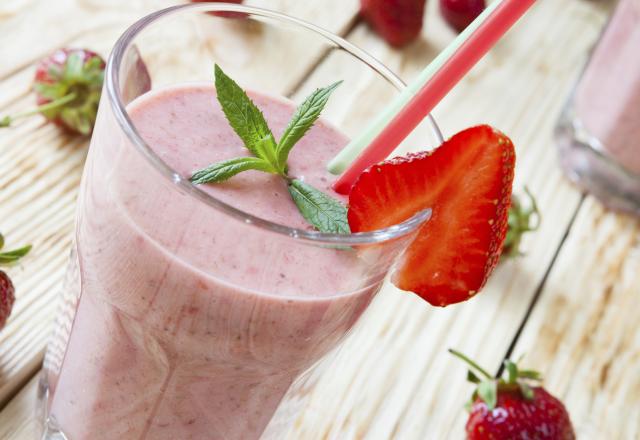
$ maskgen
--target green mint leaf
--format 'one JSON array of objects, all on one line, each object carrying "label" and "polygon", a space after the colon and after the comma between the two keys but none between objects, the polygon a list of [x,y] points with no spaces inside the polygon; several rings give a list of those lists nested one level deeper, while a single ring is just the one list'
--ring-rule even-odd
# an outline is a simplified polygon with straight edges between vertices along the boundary
[{"label": "green mint leaf", "polygon": [[349,234],[350,230],[347,218],[347,209],[338,200],[334,199],[321,191],[299,180],[293,180],[288,184],[289,191],[293,200],[304,218],[321,232],[328,233],[336,233]]},{"label": "green mint leaf", "polygon": [[484,381],[479,384],[477,389],[478,395],[486,404],[489,410],[493,410],[497,402],[497,386],[496,381],[492,380],[487,380],[489,381]]},{"label": "green mint leaf", "polygon": [[4,237],[0,232],[0,248],[1,250],[4,246],[5,240],[4,241]]},{"label": "green mint leaf", "polygon": [[209,165],[211,166],[195,172],[190,179],[193,184],[200,184],[222,182],[241,172],[248,170],[257,170],[272,173],[277,173],[270,163],[261,158],[251,157],[240,157]]},{"label": "green mint leaf", "polygon": [[320,115],[333,91],[342,83],[342,80],[324,88],[316,89],[296,110],[282,136],[277,146],[277,159],[279,166],[285,169],[288,156],[293,147],[313,125]]},{"label": "green mint leaf", "polygon": [[15,262],[26,255],[30,251],[32,247],[30,244],[21,248],[6,252],[0,254],[0,264],[10,264]]},{"label": "green mint leaf", "polygon": [[[275,159],[276,143],[272,133],[262,113],[237,83],[225,74],[216,63],[215,68],[215,85],[217,93],[217,98],[227,119],[234,130],[243,141],[247,149],[256,156],[268,161],[275,166]],[[267,145],[263,144],[266,138]]]}]

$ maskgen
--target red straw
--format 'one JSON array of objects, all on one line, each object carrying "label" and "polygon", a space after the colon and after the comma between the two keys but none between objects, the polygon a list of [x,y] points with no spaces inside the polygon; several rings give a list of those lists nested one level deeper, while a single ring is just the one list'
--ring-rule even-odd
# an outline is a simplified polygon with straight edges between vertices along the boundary
[{"label": "red straw", "polygon": [[343,194],[348,194],[353,184],[364,170],[371,166],[384,160],[415,128],[462,78],[495,44],[526,11],[534,4],[536,0],[504,0],[497,8],[471,36],[393,119],[374,140],[356,159],[334,184],[334,191]]}]

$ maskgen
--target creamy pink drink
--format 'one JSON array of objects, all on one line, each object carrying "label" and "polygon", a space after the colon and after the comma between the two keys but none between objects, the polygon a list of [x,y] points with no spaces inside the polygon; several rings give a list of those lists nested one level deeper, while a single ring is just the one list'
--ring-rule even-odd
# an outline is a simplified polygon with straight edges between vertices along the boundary
[{"label": "creamy pink drink", "polygon": [[[81,191],[77,238],[82,287],[77,311],[68,337],[62,325],[48,355],[50,416],[70,440],[94,439],[258,439],[293,381],[332,348],[355,323],[375,294],[390,262],[373,249],[371,255],[348,248],[293,244],[291,238],[264,230],[209,207],[192,195],[177,190],[113,129],[113,119],[104,116],[96,128]],[[221,160],[249,154],[222,114],[212,86],[195,83],[147,93],[129,105],[129,115],[139,133],[157,155],[182,176]],[[291,200],[282,178],[249,170],[222,184],[206,185],[201,189],[234,207],[270,221],[295,228],[310,229]],[[289,159],[290,173],[329,193],[334,177],[327,173],[324,165],[348,140],[336,129],[320,120],[295,147]],[[251,94],[278,139],[294,110],[292,103],[258,94]],[[68,348],[56,354],[56,346]]]},{"label": "creamy pink drink", "polygon": [[621,0],[608,26],[595,50],[576,92],[576,113],[588,131],[598,139],[609,154],[631,171],[640,174],[640,102],[640,0]]},{"label": "creamy pink drink", "polygon": [[640,0],[620,0],[590,59],[560,120],[556,132],[561,154],[561,163],[568,176],[582,187],[596,195],[608,206],[640,215],[640,115]]}]

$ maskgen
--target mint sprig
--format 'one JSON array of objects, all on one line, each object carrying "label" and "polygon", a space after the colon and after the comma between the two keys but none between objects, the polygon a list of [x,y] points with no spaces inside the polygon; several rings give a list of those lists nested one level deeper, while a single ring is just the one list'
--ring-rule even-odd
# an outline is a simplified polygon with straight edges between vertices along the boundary
[{"label": "mint sprig", "polygon": [[193,184],[220,183],[246,170],[256,170],[278,175],[286,180],[289,192],[300,213],[307,221],[321,232],[350,234],[347,218],[347,209],[337,200],[308,184],[289,175],[287,163],[289,154],[298,141],[307,133],[319,117],[333,91],[340,85],[341,81],[324,88],[317,89],[297,108],[279,142],[276,141],[262,113],[239,85],[223,72],[216,63],[215,68],[215,82],[217,98],[228,121],[252,156],[234,158],[213,164],[203,169],[194,172],[190,179]]}]

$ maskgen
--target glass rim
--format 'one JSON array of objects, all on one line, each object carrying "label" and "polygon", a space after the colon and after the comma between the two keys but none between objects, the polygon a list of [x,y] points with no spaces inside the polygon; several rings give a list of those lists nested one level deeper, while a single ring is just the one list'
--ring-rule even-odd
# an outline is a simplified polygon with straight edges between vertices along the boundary
[{"label": "glass rim", "polygon": [[[360,48],[327,30],[306,21],[267,9],[227,3],[193,3],[173,6],[148,14],[135,22],[119,37],[108,59],[105,74],[105,85],[110,105],[118,124],[129,140],[144,158],[148,160],[154,168],[180,190],[215,209],[235,219],[258,228],[291,238],[316,244],[337,245],[361,245],[381,243],[410,234],[416,230],[431,217],[431,209],[423,210],[401,223],[385,228],[372,231],[347,234],[325,233],[289,227],[284,225],[261,218],[227,204],[202,190],[183,177],[161,159],[140,136],[129,116],[120,94],[120,69],[123,58],[136,36],[159,19],[172,14],[189,10],[207,12],[238,12],[296,25],[324,38],[365,64],[401,91],[406,86],[402,80],[381,62]],[[439,142],[443,142],[443,137],[433,117],[429,114],[427,120],[434,135]]]}]

